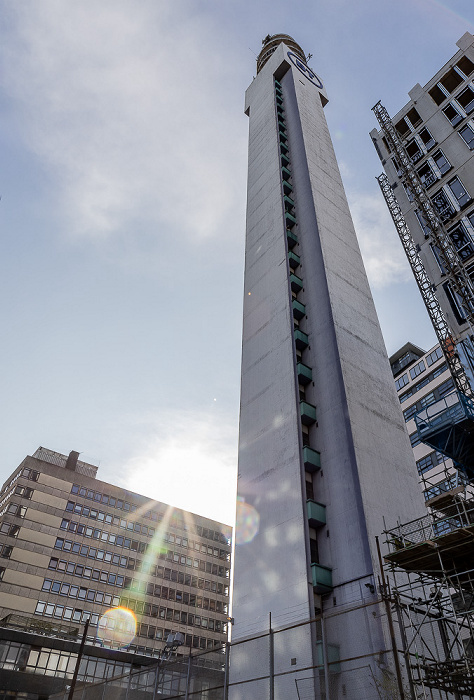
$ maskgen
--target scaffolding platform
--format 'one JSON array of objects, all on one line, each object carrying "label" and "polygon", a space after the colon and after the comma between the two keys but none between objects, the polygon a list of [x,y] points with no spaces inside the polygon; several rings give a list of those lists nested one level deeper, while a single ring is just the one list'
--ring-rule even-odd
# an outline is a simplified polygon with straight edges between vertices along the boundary
[{"label": "scaffolding platform", "polygon": [[428,406],[414,416],[419,439],[447,457],[452,459],[456,467],[469,481],[474,483],[474,402],[461,392],[456,391]]}]

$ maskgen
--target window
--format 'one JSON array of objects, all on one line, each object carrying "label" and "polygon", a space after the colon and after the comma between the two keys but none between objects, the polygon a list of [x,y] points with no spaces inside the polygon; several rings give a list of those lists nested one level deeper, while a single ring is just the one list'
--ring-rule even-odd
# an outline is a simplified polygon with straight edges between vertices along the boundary
[{"label": "window", "polygon": [[429,94],[438,106],[446,99],[446,96],[442,89],[438,86],[440,85],[435,85],[430,91],[429,89]]},{"label": "window", "polygon": [[474,64],[467,56],[463,56],[456,65],[457,68],[462,71],[462,72],[467,79],[474,70]]},{"label": "window", "polygon": [[469,259],[474,253],[474,246],[470,236],[466,228],[461,221],[456,227],[449,232],[450,237],[456,248],[462,261]]},{"label": "window", "polygon": [[410,129],[407,122],[406,122],[405,118],[402,118],[395,126],[395,127],[399,135],[403,138],[407,137],[410,133]]},{"label": "window", "polygon": [[413,139],[407,144],[406,149],[408,155],[413,163],[415,163],[423,157],[423,153],[420,148],[416,140]]},{"label": "window", "polygon": [[399,390],[408,384],[409,380],[408,379],[408,374],[406,373],[401,376],[401,377],[397,379],[395,383],[396,385],[396,389]]},{"label": "window", "polygon": [[412,379],[414,379],[427,369],[423,360],[422,360],[419,362],[410,369],[410,375]]},{"label": "window", "polygon": [[414,200],[414,194],[411,188],[408,184],[404,183],[403,182],[403,186],[407,197],[410,203],[412,203]]},{"label": "window", "polygon": [[463,79],[455,69],[456,68],[451,68],[443,77],[440,82],[447,91],[451,94],[463,81]]},{"label": "window", "polygon": [[443,257],[442,259],[440,248],[435,244],[431,244],[430,242],[430,247],[434,257],[437,263],[439,268],[442,275],[446,275],[446,270],[444,266]]},{"label": "window", "polygon": [[449,120],[453,127],[457,125],[463,118],[451,103],[442,110],[447,119]]},{"label": "window", "polygon": [[441,190],[432,197],[432,202],[436,209],[442,221],[444,222],[448,220],[454,216],[456,212],[454,208],[451,204],[447,196],[443,190]]},{"label": "window", "polygon": [[425,162],[422,167],[417,170],[417,172],[424,187],[427,188],[434,184],[438,179],[430,166],[429,162]]},{"label": "window", "polygon": [[472,128],[469,124],[467,124],[460,129],[459,133],[462,138],[470,150],[474,150],[474,132]]},{"label": "window", "polygon": [[466,114],[470,114],[474,109],[474,90],[469,86],[459,94],[456,98],[457,102],[462,106]]},{"label": "window", "polygon": [[419,133],[419,137],[420,137],[427,151],[429,151],[436,143],[436,142],[427,128],[423,128]]},{"label": "window", "polygon": [[8,559],[10,558],[13,547],[9,545],[2,545],[4,546],[0,546],[0,557],[3,558]]},{"label": "window", "polygon": [[468,193],[465,189],[458,177],[454,177],[451,181],[448,182],[448,186],[458,202],[461,207],[465,206],[471,199],[470,195]]},{"label": "window", "polygon": [[441,150],[439,150],[432,155],[433,159],[436,165],[440,172],[441,176],[450,170],[451,165]]},{"label": "window", "polygon": [[414,128],[418,127],[422,122],[422,120],[418,112],[414,106],[407,114],[406,117],[407,117]]},{"label": "window", "polygon": [[426,361],[428,365],[429,366],[430,366],[443,357],[443,354],[440,346],[438,346],[426,357]]},{"label": "window", "polygon": [[416,211],[415,209],[415,214],[422,229],[426,238],[430,236],[431,231],[429,227],[426,219],[422,211],[417,209]]},{"label": "window", "polygon": [[462,310],[462,306],[458,298],[448,281],[442,285],[449,302],[458,324],[462,324],[466,322],[464,311]]}]

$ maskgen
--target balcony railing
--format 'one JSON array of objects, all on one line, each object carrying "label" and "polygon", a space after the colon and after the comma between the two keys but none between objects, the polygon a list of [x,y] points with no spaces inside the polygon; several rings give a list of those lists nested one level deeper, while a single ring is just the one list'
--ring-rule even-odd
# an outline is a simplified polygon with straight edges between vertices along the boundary
[{"label": "balcony railing", "polygon": [[293,273],[290,273],[290,285],[292,290],[296,293],[300,292],[303,288],[303,280],[299,277]]},{"label": "balcony railing", "polygon": [[309,343],[309,339],[307,334],[302,331],[298,329],[295,329],[294,334],[296,348],[299,350],[303,350],[307,348]]},{"label": "balcony railing", "polygon": [[318,528],[326,525],[326,506],[311,499],[308,499],[306,502],[307,516],[310,527],[314,528]]},{"label": "balcony railing", "polygon": [[298,269],[296,268],[300,265],[301,259],[300,261],[300,256],[295,253],[291,251],[288,254],[289,265],[291,269]]},{"label": "balcony railing", "polygon": [[320,453],[312,448],[308,446],[303,446],[303,462],[305,470],[310,473],[313,473],[319,470],[321,467]]},{"label": "balcony railing", "polygon": [[316,407],[309,403],[304,401],[300,401],[300,414],[301,420],[303,424],[308,426],[313,424],[317,421],[316,411]]},{"label": "balcony railing", "polygon": [[286,231],[288,246],[290,250],[298,243],[298,239],[296,234],[291,231],[291,230],[287,229]]},{"label": "balcony railing", "polygon": [[319,564],[315,563],[311,564],[313,589],[319,595],[331,592],[333,587],[332,580],[332,570],[328,567],[323,566]]},{"label": "balcony railing", "polygon": [[297,320],[301,320],[306,314],[306,312],[305,305],[295,299],[292,300],[293,315]]},{"label": "balcony railing", "polygon": [[297,375],[299,384],[306,385],[312,381],[312,369],[306,365],[298,361],[297,366]]}]

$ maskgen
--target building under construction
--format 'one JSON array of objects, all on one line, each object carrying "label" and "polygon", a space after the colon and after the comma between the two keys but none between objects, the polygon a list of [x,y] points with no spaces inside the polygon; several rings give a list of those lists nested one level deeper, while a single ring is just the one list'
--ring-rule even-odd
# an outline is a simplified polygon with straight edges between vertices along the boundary
[{"label": "building under construction", "polygon": [[[431,320],[452,379],[453,391],[440,396],[433,392],[426,394],[423,401],[412,402],[417,440],[431,447],[437,464],[445,465],[433,472],[428,468],[421,472],[428,515],[384,531],[388,550],[382,590],[399,623],[400,643],[408,670],[411,698],[474,698],[474,413],[473,390],[474,284],[474,120],[474,37],[467,32],[458,42],[458,53],[423,87],[418,84],[409,92],[410,102],[392,119],[380,102],[373,108],[381,130],[372,130],[371,136],[385,170],[378,180]],[[427,369],[414,359],[412,363],[412,379]]]}]

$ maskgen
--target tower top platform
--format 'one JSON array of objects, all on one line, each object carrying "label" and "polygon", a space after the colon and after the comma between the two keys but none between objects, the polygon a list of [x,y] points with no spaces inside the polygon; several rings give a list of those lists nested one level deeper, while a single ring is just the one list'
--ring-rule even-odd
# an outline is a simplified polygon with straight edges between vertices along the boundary
[{"label": "tower top platform", "polygon": [[300,46],[289,35],[283,34],[277,34],[273,35],[268,35],[262,40],[263,47],[257,58],[257,75],[280,44],[283,43],[293,50],[298,57],[306,64],[306,57],[304,52]]}]

